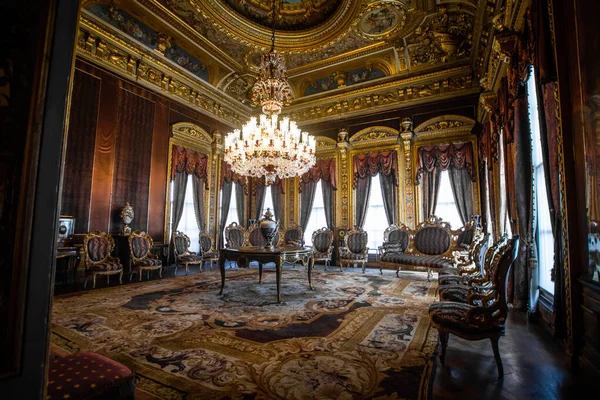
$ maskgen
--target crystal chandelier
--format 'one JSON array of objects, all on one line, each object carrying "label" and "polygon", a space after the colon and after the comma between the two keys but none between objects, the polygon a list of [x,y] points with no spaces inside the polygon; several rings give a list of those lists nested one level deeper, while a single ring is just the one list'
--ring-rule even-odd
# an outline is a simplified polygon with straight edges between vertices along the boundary
[{"label": "crystal chandelier", "polygon": [[286,117],[279,120],[278,116],[283,106],[289,105],[292,100],[291,89],[287,80],[287,74],[285,64],[282,57],[274,52],[275,32],[275,0],[273,0],[272,18],[273,23],[271,40],[272,44],[270,51],[263,56],[260,65],[258,78],[252,89],[252,101],[263,108],[259,119],[253,117],[241,129],[237,129],[225,136],[225,153],[224,160],[231,165],[232,171],[243,176],[264,177],[267,185],[274,183],[276,178],[289,178],[301,175],[308,171],[316,163],[315,152],[316,144],[314,138],[307,133],[300,130],[295,122]]}]

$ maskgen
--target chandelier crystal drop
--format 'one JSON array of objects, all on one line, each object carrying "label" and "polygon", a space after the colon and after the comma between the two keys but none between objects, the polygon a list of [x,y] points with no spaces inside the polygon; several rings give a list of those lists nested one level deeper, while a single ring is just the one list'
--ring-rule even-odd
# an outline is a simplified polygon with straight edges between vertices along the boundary
[{"label": "chandelier crystal drop", "polygon": [[258,177],[264,177],[267,185],[274,183],[276,179],[290,178],[304,174],[316,163],[315,151],[316,147],[315,139],[306,132],[302,132],[295,122],[286,117],[279,120],[279,114],[284,106],[291,104],[292,94],[283,57],[274,51],[275,33],[274,25],[275,15],[275,0],[272,13],[273,23],[271,40],[272,44],[270,51],[263,55],[259,69],[257,80],[252,89],[252,99],[254,103],[262,107],[262,113],[259,118],[253,117],[241,129],[237,129],[229,133],[225,138],[225,153],[224,160],[231,165],[232,171],[243,176]]}]

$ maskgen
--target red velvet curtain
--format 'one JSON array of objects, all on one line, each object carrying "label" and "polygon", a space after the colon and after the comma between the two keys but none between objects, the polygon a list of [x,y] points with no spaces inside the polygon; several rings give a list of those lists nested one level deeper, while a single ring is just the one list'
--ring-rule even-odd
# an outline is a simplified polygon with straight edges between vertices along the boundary
[{"label": "red velvet curtain", "polygon": [[233,172],[231,168],[231,165],[224,161],[222,161],[221,166],[221,179],[220,186],[222,187],[224,182],[236,182],[244,187],[244,193],[248,194],[247,193],[247,178],[243,176]]},{"label": "red velvet curtain", "polygon": [[179,172],[184,172],[195,175],[199,179],[204,180],[205,188],[208,189],[208,178],[207,174],[208,158],[205,154],[198,153],[192,150],[179,146],[175,146],[173,149],[171,175],[171,180],[175,179],[175,174]]},{"label": "red velvet curtain", "polygon": [[447,170],[451,165],[457,169],[461,169],[466,168],[471,176],[471,180],[475,182],[476,176],[474,175],[473,160],[473,151],[471,142],[466,142],[468,143],[443,145],[425,146],[418,149],[418,166],[415,180],[416,184],[419,184],[424,173],[430,173],[435,170],[439,172]]},{"label": "red velvet curtain", "polygon": [[316,183],[321,179],[332,184],[335,191],[337,189],[336,180],[336,176],[335,159],[319,159],[316,163],[312,168],[300,177],[300,192],[302,191],[303,183],[310,181]]},{"label": "red velvet curtain", "polygon": [[372,177],[380,173],[387,176],[393,173],[394,181],[394,186],[398,186],[397,178],[398,174],[397,159],[397,151],[381,151],[383,152],[355,155],[353,161],[354,170],[354,185],[356,186],[359,178],[365,178],[367,175]]}]

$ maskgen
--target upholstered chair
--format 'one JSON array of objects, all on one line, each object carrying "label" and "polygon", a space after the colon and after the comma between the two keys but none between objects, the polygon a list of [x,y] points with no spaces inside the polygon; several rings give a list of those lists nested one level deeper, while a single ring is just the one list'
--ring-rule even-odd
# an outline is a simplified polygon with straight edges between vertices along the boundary
[{"label": "upholstered chair", "polygon": [[365,271],[366,265],[368,261],[368,236],[367,232],[356,226],[353,229],[347,232],[343,239],[343,245],[339,248],[340,262],[340,270],[343,271],[343,266],[350,264],[354,265],[357,264],[361,264],[363,274]]},{"label": "upholstered chair", "polygon": [[200,245],[203,261],[209,261],[209,269],[212,270],[212,265],[214,261],[218,265],[219,257],[219,253],[214,247],[213,238],[205,231],[201,231],[199,235]]},{"label": "upholstered chair", "polygon": [[225,228],[225,247],[228,248],[239,249],[244,245],[245,239],[247,232],[245,228],[236,222],[233,222]]},{"label": "upholstered chair", "polygon": [[315,262],[325,262],[325,271],[329,265],[330,265],[333,251],[333,243],[334,233],[326,227],[324,227],[317,230],[312,233],[312,258],[313,266]]},{"label": "upholstered chair", "polygon": [[203,259],[201,255],[189,250],[190,240],[188,236],[184,233],[176,230],[172,235],[172,240],[174,248],[175,260],[175,275],[179,265],[184,265],[186,276],[189,271],[189,265],[198,265],[201,272],[202,270]]},{"label": "upholstered chair", "polygon": [[[384,231],[384,237],[382,246],[378,246],[377,253],[377,261],[380,262],[382,257],[387,254],[398,253],[403,253],[408,247],[410,238],[409,229],[405,225],[401,224],[400,225],[392,224]],[[380,274],[382,274],[382,269],[380,266]]]},{"label": "upholstered chair", "polygon": [[304,246],[303,231],[301,226],[294,222],[287,226],[283,232],[283,245],[286,246],[300,247]]},{"label": "upholstered chair", "polygon": [[94,231],[88,233],[85,237],[83,247],[85,255],[85,260],[86,278],[84,284],[85,289],[89,276],[92,276],[93,283],[92,287],[95,288],[96,280],[96,275],[103,275],[107,276],[107,285],[111,275],[119,275],[119,283],[122,283],[123,268],[120,259],[109,255],[113,251],[115,244],[113,239],[107,232]]},{"label": "upholstered chair", "polygon": [[514,235],[511,239],[507,240],[507,244],[499,249],[496,255],[497,261],[497,266],[492,273],[490,286],[482,288],[476,285],[472,286],[469,290],[467,303],[448,301],[441,301],[430,304],[429,313],[432,324],[438,331],[441,344],[440,361],[444,366],[449,335],[453,334],[467,340],[475,340],[490,339],[498,371],[498,377],[503,378],[503,367],[499,347],[499,339],[504,333],[508,310],[506,299],[506,285],[508,274],[516,256],[518,245],[518,235]]},{"label": "upholstered chair", "polygon": [[454,262],[454,266],[442,268],[439,272],[438,279],[438,283],[443,284],[449,280],[452,281],[461,280],[457,278],[446,278],[449,276],[461,276],[467,274],[472,274],[482,269],[480,261],[483,257],[481,257],[481,253],[486,251],[489,243],[489,233],[484,234],[477,234],[466,252],[462,251],[455,251],[453,254]]},{"label": "upholstered chair", "polygon": [[142,272],[147,270],[148,278],[151,270],[158,270],[160,279],[162,276],[162,262],[157,255],[150,253],[153,246],[153,239],[147,233],[137,230],[130,234],[128,238],[131,262],[132,270],[130,276],[130,281],[132,278],[134,273],[139,273],[139,280],[142,281]]},{"label": "upholstered chair", "polygon": [[481,262],[481,269],[473,273],[464,274],[460,276],[445,275],[439,278],[441,284],[439,284],[437,290],[440,300],[461,302],[466,304],[469,291],[472,286],[477,285],[481,287],[488,287],[492,285],[492,278],[493,272],[497,266],[499,257],[509,243],[509,238],[505,235],[500,241],[487,249],[483,262]]}]

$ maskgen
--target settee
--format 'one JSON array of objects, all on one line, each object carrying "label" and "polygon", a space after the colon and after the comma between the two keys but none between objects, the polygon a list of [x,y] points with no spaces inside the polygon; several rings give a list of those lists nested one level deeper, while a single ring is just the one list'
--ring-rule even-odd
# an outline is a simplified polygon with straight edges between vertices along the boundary
[{"label": "settee", "polygon": [[450,225],[435,216],[432,216],[425,221],[421,223],[414,229],[409,228],[402,224],[389,226],[384,233],[384,244],[378,248],[377,255],[381,274],[383,268],[395,269],[398,277],[401,268],[409,270],[428,270],[428,280],[432,279],[432,271],[453,266],[453,254],[457,251],[467,251],[476,233],[476,223],[472,220],[466,225],[456,230],[452,230]]}]

